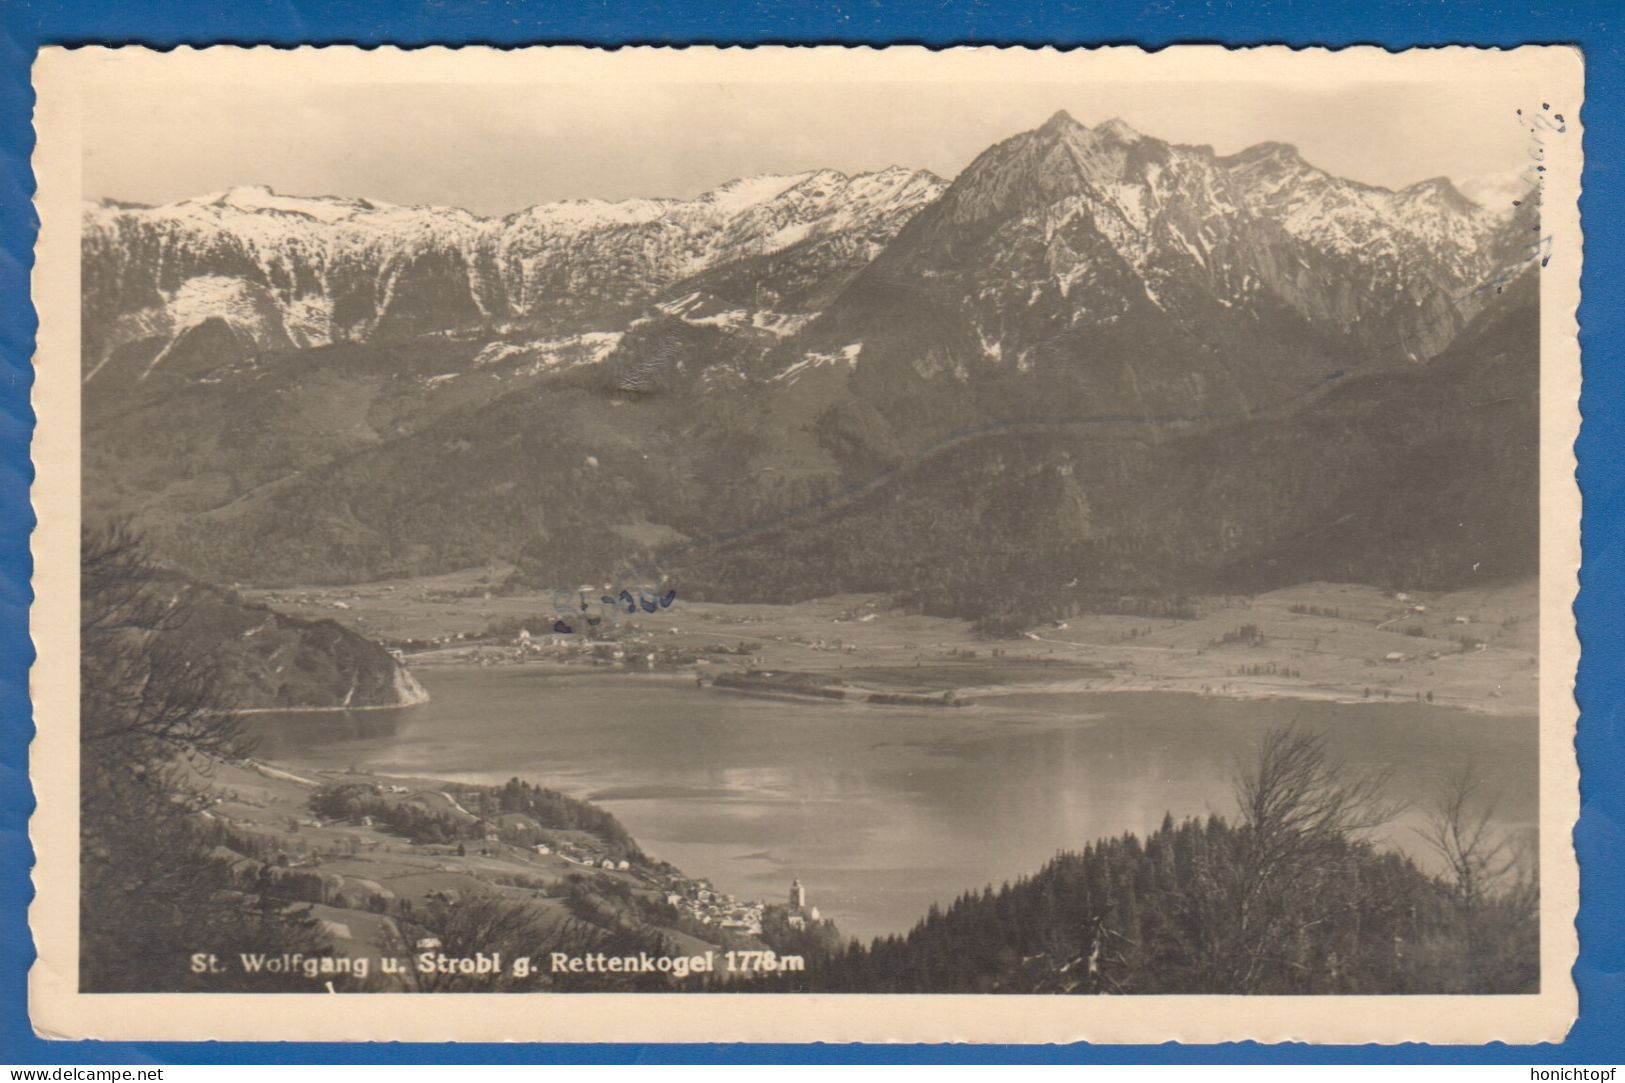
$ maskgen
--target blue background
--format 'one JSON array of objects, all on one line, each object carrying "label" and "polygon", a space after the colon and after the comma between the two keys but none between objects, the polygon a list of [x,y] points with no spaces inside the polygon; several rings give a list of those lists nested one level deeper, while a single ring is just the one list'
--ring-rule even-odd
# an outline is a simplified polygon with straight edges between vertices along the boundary
[{"label": "blue background", "polygon": [[[658,1062],[1326,1062],[1604,1063],[1625,1060],[1625,760],[1625,623],[1619,614],[1625,580],[1621,489],[1625,380],[1615,361],[1621,342],[1621,121],[1622,42],[1612,26],[1625,7],[1617,3],[1257,2],[1158,0],[939,0],[761,3],[721,0],[637,4],[631,0],[568,0],[528,4],[498,0],[191,3],[174,0],[11,1],[0,8],[0,390],[0,772],[0,1063]],[[1583,302],[1580,314],[1585,381],[1579,476],[1585,494],[1583,587],[1576,607],[1584,653],[1579,676],[1582,815],[1575,834],[1582,870],[1578,1021],[1565,1044],[1530,1047],[1106,1046],[1019,1047],[877,1046],[393,1045],[43,1042],[33,1036],[26,1015],[26,972],[34,956],[25,924],[32,856],[25,831],[32,804],[25,763],[31,728],[26,675],[34,653],[26,631],[29,596],[30,364],[35,318],[26,298],[33,240],[29,66],[40,44],[141,43],[159,47],[218,43],[261,44],[781,43],[1057,44],[1288,43],[1296,46],[1575,43],[1586,55]]]}]

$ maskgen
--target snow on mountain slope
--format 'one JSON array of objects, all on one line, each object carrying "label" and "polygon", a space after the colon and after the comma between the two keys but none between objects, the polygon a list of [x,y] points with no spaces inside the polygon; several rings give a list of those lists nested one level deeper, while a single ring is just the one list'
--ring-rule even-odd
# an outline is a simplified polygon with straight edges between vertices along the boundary
[{"label": "snow on mountain slope", "polygon": [[1482,257],[1487,243],[1500,227],[1501,219],[1468,200],[1445,178],[1434,178],[1394,191],[1336,178],[1304,161],[1294,148],[1280,144],[1263,144],[1218,161],[1229,173],[1245,206],[1260,218],[1280,224],[1289,235],[1321,253],[1349,258],[1370,271],[1408,279],[1417,276],[1439,277],[1455,285],[1470,283],[1485,271]]},{"label": "snow on mountain slope", "polygon": [[889,335],[914,371],[969,374],[978,363],[1029,372],[1046,356],[1065,362],[1156,350],[1167,363],[1114,374],[1110,395],[1147,404],[1189,400],[1223,388],[1237,406],[1254,400],[1243,385],[1269,385],[1276,365],[1298,370],[1299,383],[1358,361],[1421,361],[1440,353],[1485,301],[1482,288],[1521,256],[1498,188],[1481,180],[1464,193],[1442,177],[1393,191],[1338,178],[1306,162],[1292,146],[1267,142],[1232,155],[1161,141],[1115,119],[1089,129],[1064,113],[985,150],[950,186],[929,173],[898,168],[850,176],[831,170],[742,178],[692,199],[571,200],[488,220],[454,208],[396,206],[363,199],[289,196],[251,185],[152,208],[103,203],[85,209],[83,365],[88,375],[125,356],[124,370],[155,371],[175,342],[206,323],[213,329],[199,342],[229,345],[228,353],[482,327],[535,327],[542,342],[620,327],[652,305],[685,321],[796,342],[783,363],[861,340],[882,360]]},{"label": "snow on mountain slope", "polygon": [[658,306],[689,321],[736,327],[749,326],[780,336],[792,334],[822,310],[857,274],[875,258],[917,212],[940,195],[945,183],[930,173],[895,168],[849,177],[828,169],[805,174],[771,200],[756,204],[733,219],[717,242],[726,254],[710,260],[707,268],[684,278],[664,292]]},{"label": "snow on mountain slope", "polygon": [[1509,170],[1466,178],[1457,185],[1459,191],[1472,202],[1503,219],[1510,218],[1518,207],[1530,198],[1537,184],[1539,175],[1532,162],[1527,165]]},{"label": "snow on mountain slope", "polygon": [[[673,283],[735,261],[821,244],[840,256],[820,255],[813,264],[869,259],[911,215],[940,191],[943,182],[927,173],[893,169],[851,177],[829,170],[740,179],[693,199],[580,200],[542,205],[499,219],[483,219],[456,208],[398,206],[360,199],[285,196],[263,186],[244,186],[155,208],[103,203],[86,206],[83,239],[85,372],[92,375],[123,347],[155,340],[158,351],[206,318],[218,318],[258,345],[310,346],[374,336],[450,329],[480,322],[571,316],[638,305]],[[796,318],[795,314],[766,311],[752,319],[761,326]]]},{"label": "snow on mountain slope", "polygon": [[[1305,162],[1293,147],[1269,142],[1223,158],[1207,147],[1175,145],[1141,134],[1119,119],[1089,129],[1064,113],[986,150],[892,242],[811,332],[814,350],[859,337],[878,342],[888,327],[908,327],[913,340],[934,339],[929,359],[907,358],[905,364],[968,377],[977,363],[1028,368],[1043,357],[1091,376],[1095,392],[1126,404],[1192,404],[1207,391],[1229,388],[1238,409],[1257,402],[1246,386],[1301,388],[1353,363],[1420,361],[1441,352],[1485,301],[1476,289],[1504,269],[1510,223],[1459,194],[1443,177],[1392,191],[1337,178]],[[1147,354],[1131,371],[1120,367],[1125,356]]]},{"label": "snow on mountain slope", "polygon": [[301,215],[327,222],[338,221],[366,211],[392,209],[390,205],[371,201],[338,197],[304,197],[280,195],[265,185],[245,185],[181,202],[243,209],[277,211]]}]

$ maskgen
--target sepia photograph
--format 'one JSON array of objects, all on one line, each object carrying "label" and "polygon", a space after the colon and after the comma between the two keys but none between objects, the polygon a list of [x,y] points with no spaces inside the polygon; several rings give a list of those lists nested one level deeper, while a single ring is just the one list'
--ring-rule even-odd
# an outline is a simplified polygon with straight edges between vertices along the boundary
[{"label": "sepia photograph", "polygon": [[851,1038],[869,998],[941,1023],[895,1023],[890,1038],[977,1039],[970,1015],[1043,1026],[1048,1037],[1392,1039],[1560,1036],[1574,1012],[1574,596],[1577,556],[1578,55],[1563,49],[1239,53],[1195,47],[1164,52],[526,50],[364,54],[350,50],[58,51],[41,61],[40,479],[39,732],[35,988],[74,1036],[277,1038],[282,1006],[384,1039],[409,1015],[449,1038],[471,1002],[405,994],[512,994],[488,1010],[573,1041],[553,1005],[631,993],[629,1012],[737,1013],[765,1037]]}]

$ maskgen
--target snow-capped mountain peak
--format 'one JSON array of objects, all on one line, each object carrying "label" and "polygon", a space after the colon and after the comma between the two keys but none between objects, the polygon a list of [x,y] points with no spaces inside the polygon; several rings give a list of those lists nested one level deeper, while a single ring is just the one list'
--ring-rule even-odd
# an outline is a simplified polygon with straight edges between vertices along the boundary
[{"label": "snow-capped mountain peak", "polygon": [[[652,299],[672,284],[726,264],[817,242],[825,248],[818,266],[862,266],[917,210],[939,194],[943,182],[927,173],[894,168],[849,176],[830,169],[739,178],[691,199],[574,200],[541,204],[502,218],[482,218],[459,208],[403,206],[356,198],[284,195],[265,185],[244,185],[152,208],[101,201],[85,207],[87,371],[96,371],[112,350],[135,337],[174,341],[199,320],[219,319],[247,343],[304,347],[374,335],[410,333],[608,308],[621,309]],[[232,299],[230,304],[197,304],[199,297]],[[784,312],[757,321],[778,327]],[[241,326],[244,312],[254,314],[253,327]]]},{"label": "snow-capped mountain peak", "polygon": [[1308,162],[1289,144],[1267,141],[1228,156],[1143,135],[1117,117],[1088,128],[1064,111],[983,151],[950,185],[928,172],[895,166],[862,174],[820,169],[737,178],[692,198],[578,199],[537,205],[497,219],[454,208],[399,206],[356,198],[284,195],[265,185],[245,185],[158,207],[97,203],[85,208],[85,366],[92,372],[127,342],[155,341],[159,352],[201,322],[222,324],[245,350],[535,322],[598,331],[658,310],[688,323],[796,335],[871,269],[889,291],[904,282],[973,319],[965,334],[980,357],[1029,365],[1028,353],[1148,311],[1164,322],[1256,319],[1259,310],[1384,358],[1423,359],[1438,353],[1473,314],[1475,287],[1503,268],[1506,219],[1489,188],[1432,178],[1395,191],[1339,178]]},{"label": "snow-capped mountain peak", "polygon": [[1456,186],[1462,195],[1490,213],[1504,219],[1512,216],[1520,205],[1527,201],[1538,184],[1539,175],[1534,168],[1534,162],[1529,165],[1463,179]]},{"label": "snow-capped mountain peak", "polygon": [[783,175],[779,174],[766,174],[736,179],[699,196],[695,202],[706,205],[726,215],[731,216],[768,201],[822,173],[840,176],[833,171],[825,170]]},{"label": "snow-capped mountain peak", "polygon": [[1479,207],[1476,203],[1466,198],[1448,177],[1438,176],[1407,186],[1398,193],[1401,197],[1416,201],[1435,201],[1457,213],[1470,214]]},{"label": "snow-capped mountain peak", "polygon": [[324,222],[334,222],[372,211],[392,209],[391,205],[362,199],[322,196],[290,196],[279,194],[268,185],[237,185],[223,191],[180,201],[176,206],[209,206],[251,212],[269,212],[302,215]]},{"label": "snow-capped mountain peak", "polygon": [[[1288,352],[1301,365],[1330,342],[1365,361],[1420,361],[1442,352],[1485,300],[1474,288],[1503,270],[1505,222],[1465,198],[1447,178],[1432,178],[1395,191],[1334,176],[1309,162],[1290,144],[1269,141],[1223,157],[1204,146],[1175,145],[1137,132],[1118,120],[1087,128],[1062,111],[1034,129],[1005,140],[982,153],[877,261],[872,277],[906,308],[917,295],[969,320],[961,338],[988,364],[1034,365],[1046,356],[1092,355],[1084,343],[1141,319],[1152,321],[1140,338],[1182,327],[1193,341],[1232,340],[1243,355],[1255,350],[1260,322],[1268,318],[1300,343]],[[874,340],[885,331],[870,321],[913,326],[924,317],[899,312],[870,317],[873,306],[855,295],[850,316],[832,320],[848,337]],[[963,357],[944,370],[968,373]],[[1321,375],[1344,362],[1324,362]]]},{"label": "snow-capped mountain peak", "polygon": [[1050,116],[1037,131],[1041,133],[1053,133],[1083,127],[1064,109],[1060,109]]},{"label": "snow-capped mountain peak", "polygon": [[1132,143],[1141,139],[1143,135],[1120,118],[1114,117],[1096,126],[1094,131],[1126,143]]}]

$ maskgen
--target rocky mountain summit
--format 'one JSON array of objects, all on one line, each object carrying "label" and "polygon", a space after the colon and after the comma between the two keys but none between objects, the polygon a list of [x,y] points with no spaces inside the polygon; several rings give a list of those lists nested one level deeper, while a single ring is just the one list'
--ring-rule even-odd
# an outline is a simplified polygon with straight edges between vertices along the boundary
[{"label": "rocky mountain summit", "polygon": [[[1106,413],[1181,414],[1254,409],[1308,389],[1337,373],[1380,364],[1424,361],[1441,353],[1492,295],[1477,288],[1525,258],[1533,208],[1512,218],[1470,202],[1442,177],[1394,192],[1337,178],[1309,164],[1290,146],[1265,143],[1228,157],[1143,136],[1119,120],[1088,128],[1059,112],[1042,126],[989,148],[907,226],[828,311],[818,326],[825,348],[862,342],[865,360],[898,354],[919,372],[945,370],[964,382],[990,367],[1036,372],[1035,384],[1088,397]],[[915,346],[922,333],[933,343],[923,355]]]}]

